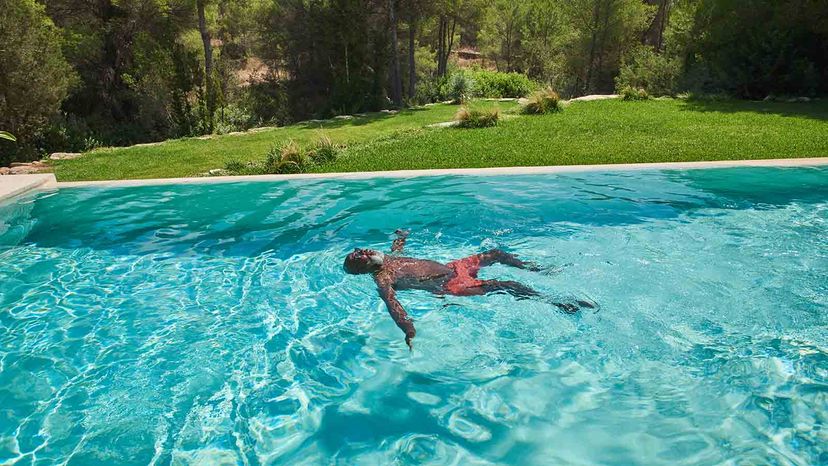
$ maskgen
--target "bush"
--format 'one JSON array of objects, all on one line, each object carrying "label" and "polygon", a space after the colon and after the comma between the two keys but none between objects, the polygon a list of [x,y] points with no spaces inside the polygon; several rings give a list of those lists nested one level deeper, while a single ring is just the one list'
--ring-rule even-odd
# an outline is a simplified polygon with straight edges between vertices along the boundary
[{"label": "bush", "polygon": [[290,140],[280,146],[273,147],[268,153],[263,167],[265,172],[269,174],[292,174],[301,173],[305,171],[307,165],[305,156],[299,147],[293,140]]},{"label": "bush", "polygon": [[462,128],[484,128],[497,126],[499,118],[499,109],[483,110],[471,110],[466,107],[462,107],[455,115],[454,120],[457,121],[457,127]]},{"label": "bush", "polygon": [[58,113],[61,103],[77,80],[77,74],[64,57],[62,50],[63,34],[46,15],[46,7],[34,0],[0,1],[0,74],[0,128],[14,133],[17,138],[17,144],[3,143],[0,147],[0,162],[30,159],[39,156],[39,150],[34,146],[38,133]]},{"label": "bush", "polygon": [[559,94],[551,88],[548,88],[536,91],[529,96],[528,101],[523,105],[522,112],[526,114],[544,114],[558,112],[562,110],[562,107]]},{"label": "bush", "polygon": [[317,165],[323,165],[335,161],[339,151],[339,147],[334,144],[328,136],[322,135],[310,152],[309,155],[311,162]]},{"label": "bush", "polygon": [[629,86],[627,86],[621,89],[620,89],[619,93],[624,101],[635,101],[646,100],[650,98],[650,97],[646,90],[641,88],[636,88]]},{"label": "bush", "polygon": [[447,85],[447,80],[444,76],[443,78],[437,78],[423,79],[417,83],[416,88],[415,95],[413,99],[413,103],[418,104],[426,104],[447,100],[443,92]]},{"label": "bush", "polygon": [[508,73],[480,70],[469,73],[476,84],[474,95],[478,97],[497,98],[520,98],[525,96],[532,92],[537,86],[524,74],[512,72]]},{"label": "bush", "polygon": [[650,47],[642,46],[634,49],[624,60],[620,68],[618,77],[616,79],[616,88],[620,90],[626,88],[643,89],[650,95],[657,96],[674,95],[678,80],[681,73],[681,61],[663,54],[658,54]]},{"label": "bush", "polygon": [[475,82],[467,73],[454,73],[448,80],[445,85],[444,95],[455,104],[462,104],[466,102],[474,96]]},{"label": "bush", "polygon": [[69,115],[61,115],[61,117],[52,119],[49,124],[38,130],[32,140],[32,144],[39,154],[48,154],[54,152],[84,152],[94,149],[103,145],[88,126],[85,120]]},{"label": "bush", "polygon": [[258,121],[256,117],[246,109],[236,104],[229,104],[218,111],[214,129],[214,134],[225,134],[238,131],[244,131],[257,125]]},{"label": "bush", "polygon": [[228,172],[238,173],[242,172],[247,168],[245,164],[239,161],[231,161],[225,164],[225,170],[230,171]]},{"label": "bush", "polygon": [[256,125],[279,125],[291,122],[288,99],[288,95],[285,83],[276,76],[268,75],[264,81],[260,82],[251,82],[247,87],[242,99],[242,104],[256,120]]}]

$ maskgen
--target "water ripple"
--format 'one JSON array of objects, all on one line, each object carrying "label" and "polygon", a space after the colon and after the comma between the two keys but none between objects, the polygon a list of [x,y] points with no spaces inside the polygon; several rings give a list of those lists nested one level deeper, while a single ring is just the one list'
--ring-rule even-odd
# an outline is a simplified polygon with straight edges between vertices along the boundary
[{"label": "water ripple", "polygon": [[[720,464],[822,464],[828,462],[828,279],[828,178],[825,170],[739,170],[478,178],[442,177],[424,179],[269,183],[115,189],[70,189],[0,205],[0,464]],[[542,264],[550,273],[538,274],[496,266],[482,275],[523,281],[558,301],[588,297],[601,305],[601,312],[567,316],[543,301],[515,301],[507,296],[440,299],[418,291],[400,294],[419,331],[410,354],[368,277],[345,276],[341,257],[356,245],[386,249],[399,226],[414,230],[406,250],[419,256],[446,261],[493,247],[504,247]]]}]

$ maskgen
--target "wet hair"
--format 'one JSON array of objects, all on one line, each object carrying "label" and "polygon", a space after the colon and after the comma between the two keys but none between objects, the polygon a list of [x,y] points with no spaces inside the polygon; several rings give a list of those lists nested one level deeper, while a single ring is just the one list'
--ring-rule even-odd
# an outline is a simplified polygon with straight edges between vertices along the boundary
[{"label": "wet hair", "polygon": [[[381,265],[383,256],[383,254],[378,252],[358,248],[346,256],[343,266],[345,270],[348,274],[364,274],[373,272]],[[369,252],[373,252],[373,255],[369,255]]]}]

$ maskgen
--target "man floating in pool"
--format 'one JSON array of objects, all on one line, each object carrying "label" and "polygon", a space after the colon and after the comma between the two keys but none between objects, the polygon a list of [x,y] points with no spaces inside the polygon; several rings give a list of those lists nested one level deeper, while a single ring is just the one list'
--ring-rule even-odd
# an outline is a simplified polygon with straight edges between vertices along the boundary
[{"label": "man floating in pool", "polygon": [[[521,260],[511,254],[495,249],[444,264],[433,261],[385,254],[375,250],[357,248],[346,257],[344,264],[345,271],[350,274],[372,274],[377,285],[379,293],[396,324],[405,334],[406,344],[412,349],[412,340],[416,334],[414,324],[396,297],[396,290],[424,290],[439,295],[474,296],[492,293],[508,293],[519,299],[525,299],[540,296],[538,292],[529,287],[515,281],[481,280],[476,277],[480,269],[497,263],[522,269],[537,271],[541,270],[535,265]],[[575,313],[582,307],[595,308],[592,303],[577,300],[577,304],[550,303],[568,313]],[[397,229],[397,236],[392,245],[391,251],[396,254],[403,252],[408,232]]]}]

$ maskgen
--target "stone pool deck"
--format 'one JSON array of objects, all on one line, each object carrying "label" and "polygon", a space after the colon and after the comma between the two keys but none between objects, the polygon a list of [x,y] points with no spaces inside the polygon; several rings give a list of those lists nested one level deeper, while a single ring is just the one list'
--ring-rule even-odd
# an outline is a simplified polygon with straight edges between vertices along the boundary
[{"label": "stone pool deck", "polygon": [[0,176],[0,202],[16,196],[24,194],[37,189],[43,189],[56,188],[58,184],[53,174],[31,174],[29,175],[8,175]]},{"label": "stone pool deck", "polygon": [[599,171],[676,170],[745,167],[812,167],[828,165],[828,157],[806,158],[724,161],[680,162],[624,164],[578,165],[513,167],[411,170],[306,174],[281,175],[224,176],[156,179],[71,182],[60,182],[56,185],[60,188],[95,186],[106,187],[121,187],[180,184],[199,184],[245,182],[264,182],[294,180],[355,179],[386,178],[405,178],[435,176],[489,176],[573,173]]}]

